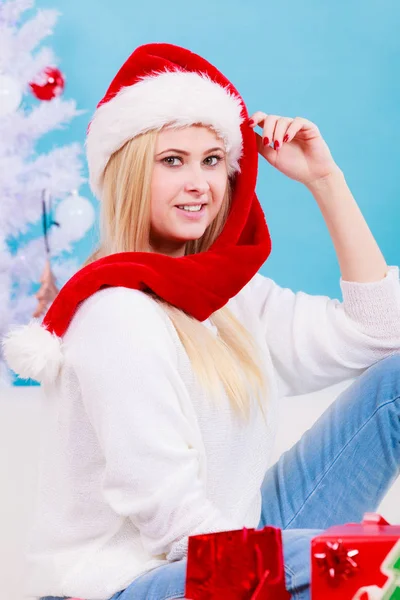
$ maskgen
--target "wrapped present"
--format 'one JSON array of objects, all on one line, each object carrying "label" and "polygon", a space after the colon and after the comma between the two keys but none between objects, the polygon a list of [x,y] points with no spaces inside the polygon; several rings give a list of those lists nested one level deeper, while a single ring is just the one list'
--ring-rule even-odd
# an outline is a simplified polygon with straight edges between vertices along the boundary
[{"label": "wrapped present", "polygon": [[289,600],[291,595],[286,591],[281,530],[273,527],[267,527],[259,530],[243,528],[243,529],[189,537],[185,597],[191,600],[268,600]]},{"label": "wrapped present", "polygon": [[400,600],[400,525],[391,525],[377,513],[365,513],[362,523],[352,523],[332,527],[311,540],[311,596],[312,600],[378,600]]}]

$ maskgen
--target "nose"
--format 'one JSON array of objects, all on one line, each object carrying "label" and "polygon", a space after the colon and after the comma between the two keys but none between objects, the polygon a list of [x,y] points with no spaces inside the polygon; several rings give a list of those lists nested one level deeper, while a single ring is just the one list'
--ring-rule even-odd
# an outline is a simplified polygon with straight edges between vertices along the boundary
[{"label": "nose", "polygon": [[210,187],[205,174],[200,167],[193,167],[188,175],[185,185],[185,191],[199,194],[200,195],[206,194],[209,191]]}]

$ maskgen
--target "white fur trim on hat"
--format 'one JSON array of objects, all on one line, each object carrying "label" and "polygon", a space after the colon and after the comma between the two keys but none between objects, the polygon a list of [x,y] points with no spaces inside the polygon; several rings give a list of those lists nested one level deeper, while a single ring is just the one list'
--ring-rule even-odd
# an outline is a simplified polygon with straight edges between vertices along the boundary
[{"label": "white fur trim on hat", "polygon": [[19,375],[22,379],[33,379],[40,382],[51,382],[55,380],[63,363],[62,343],[60,338],[46,329],[37,320],[33,320],[27,325],[14,326],[5,337],[2,343],[3,351],[5,359],[9,367]]},{"label": "white fur trim on hat", "polygon": [[205,73],[174,71],[167,71],[144,77],[136,84],[122,88],[117,95],[97,108],[90,125],[85,145],[89,169],[89,180],[92,191],[100,199],[104,170],[112,154],[120,148],[130,139],[141,133],[154,129],[158,130],[167,125],[184,126],[200,123],[211,127],[224,142],[228,158],[228,169],[229,175],[240,170],[238,162],[242,152],[242,140],[240,125],[243,120],[241,115],[242,107],[240,99],[226,88],[216,83]]}]

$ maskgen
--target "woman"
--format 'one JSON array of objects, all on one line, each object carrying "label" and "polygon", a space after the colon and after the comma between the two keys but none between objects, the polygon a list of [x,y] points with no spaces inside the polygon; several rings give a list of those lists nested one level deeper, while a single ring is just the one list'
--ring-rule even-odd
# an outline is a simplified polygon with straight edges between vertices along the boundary
[{"label": "woman", "polygon": [[[77,596],[86,600],[156,600],[184,597],[188,537],[195,534],[272,525],[282,529],[287,589],[296,600],[310,598],[310,539],[332,524],[361,520],[365,511],[374,511],[399,472],[400,456],[400,291],[398,266],[388,267],[316,125],[303,118],[285,118],[256,111],[250,121],[242,98],[228,80],[208,62],[185,49],[166,44],[150,44],[137,48],[118,72],[89,125],[87,148],[91,187],[102,203],[102,235],[100,249],[60,292],[41,325],[36,322],[11,333],[4,347],[10,365],[21,375],[43,381],[50,422],[44,445],[36,520],[29,547],[27,593],[43,597]],[[255,193],[258,153],[284,174],[307,186],[320,207],[339,257],[343,301],[293,292],[256,273],[271,251],[269,232]],[[358,377],[321,418],[272,468],[269,464],[275,429],[277,401],[285,396],[311,392],[351,377]]]}]

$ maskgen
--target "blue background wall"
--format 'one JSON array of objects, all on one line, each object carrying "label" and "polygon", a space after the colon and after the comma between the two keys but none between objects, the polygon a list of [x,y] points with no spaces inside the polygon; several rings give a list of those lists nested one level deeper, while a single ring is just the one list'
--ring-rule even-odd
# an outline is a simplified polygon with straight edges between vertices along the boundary
[{"label": "blue background wall", "polygon": [[[398,224],[400,220],[399,185],[399,34],[400,4],[394,0],[378,0],[321,2],[312,0],[276,2],[257,0],[247,3],[231,0],[215,2],[161,1],[153,0],[139,4],[130,0],[99,1],[95,0],[38,0],[35,8],[55,8],[61,12],[54,34],[43,41],[54,49],[67,80],[64,98],[76,98],[78,108],[89,111],[74,120],[66,130],[52,132],[41,140],[38,151],[73,141],[84,143],[86,127],[96,106],[116,72],[135,47],[143,43],[164,41],[188,47],[214,63],[237,87],[246,101],[250,114],[257,110],[285,116],[303,116],[315,122],[321,130],[389,264],[400,264]],[[261,271],[282,285],[311,293],[340,297],[338,262],[327,228],[312,195],[300,184],[285,177],[261,158],[257,190],[271,231],[273,251]],[[96,243],[97,234],[92,231],[75,248],[82,263]],[[80,191],[96,203],[87,184]]]}]

